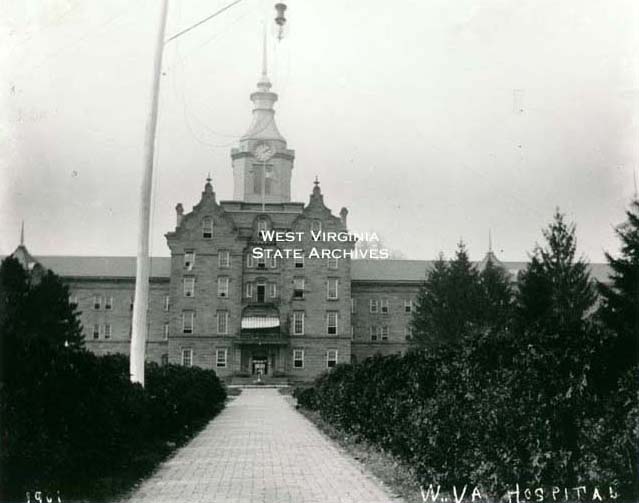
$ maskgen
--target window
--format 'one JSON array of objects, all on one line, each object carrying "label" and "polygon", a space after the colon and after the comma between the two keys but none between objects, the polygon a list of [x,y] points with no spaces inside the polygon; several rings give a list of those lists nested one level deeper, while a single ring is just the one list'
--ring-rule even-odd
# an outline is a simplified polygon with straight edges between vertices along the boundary
[{"label": "window", "polygon": [[182,365],[187,367],[191,367],[192,366],[193,356],[193,350],[191,349],[182,349]]},{"label": "window", "polygon": [[164,311],[167,312],[169,311],[170,307],[170,295],[169,297],[168,295],[164,297]]},{"label": "window", "polygon": [[265,219],[259,219],[257,223],[258,238],[262,240],[266,240],[266,236],[262,233],[268,231],[268,221]]},{"label": "window", "polygon": [[69,303],[72,304],[74,304],[76,307],[78,304],[78,297],[74,295],[69,299]]},{"label": "window", "polygon": [[321,221],[316,219],[311,222],[311,231],[317,233],[321,231]]},{"label": "window", "polygon": [[250,298],[254,297],[253,296],[253,283],[248,282],[245,286],[245,297]]},{"label": "window", "polygon": [[304,350],[302,349],[294,349],[293,352],[293,367],[296,368],[303,368],[304,366]]},{"label": "window", "polygon": [[227,364],[227,355],[228,353],[226,348],[222,348],[224,349],[217,349],[216,352],[216,367],[219,368],[226,368]]},{"label": "window", "polygon": [[294,280],[294,289],[293,298],[296,299],[303,299],[304,297],[305,278],[303,277],[295,277]]},{"label": "window", "polygon": [[93,301],[93,306],[94,310],[97,310],[101,309],[102,299],[100,296],[94,296]]},{"label": "window", "polygon": [[195,251],[193,250],[186,250],[184,254],[184,269],[190,271],[193,269],[195,261]]},{"label": "window", "polygon": [[376,299],[372,299],[371,298],[369,308],[370,306],[370,313],[377,313],[378,311],[378,302]]},{"label": "window", "polygon": [[354,298],[351,298],[351,314],[354,314],[355,312],[355,310],[356,302]]},{"label": "window", "polygon": [[106,297],[105,300],[105,310],[112,310],[113,308],[113,297]]},{"label": "window", "polygon": [[406,300],[404,303],[404,308],[406,313],[411,313],[413,309],[413,304],[412,300]]},{"label": "window", "polygon": [[183,333],[188,334],[193,333],[194,329],[194,319],[195,311],[183,311],[182,316],[182,321]]},{"label": "window", "polygon": [[304,256],[302,255],[300,256],[295,256],[294,259],[294,267],[297,268],[303,268],[304,266]]},{"label": "window", "polygon": [[404,331],[404,335],[407,341],[408,340],[412,337],[412,326],[409,325],[405,327]]},{"label": "window", "polygon": [[381,335],[381,340],[386,341],[388,340],[389,336],[389,327],[387,326],[382,326],[380,331]]},{"label": "window", "polygon": [[105,324],[104,327],[104,338],[106,339],[110,339],[111,337],[112,332],[112,328],[111,324]]},{"label": "window", "polygon": [[94,324],[92,333],[93,337],[93,339],[98,339],[100,334],[100,325],[98,324]]},{"label": "window", "polygon": [[387,299],[382,299],[380,303],[381,305],[381,313],[384,314],[388,314],[389,312],[389,300]]},{"label": "window", "polygon": [[329,349],[326,354],[327,364],[327,368],[330,368],[335,367],[338,361],[338,351],[334,349]]},{"label": "window", "polygon": [[275,256],[271,256],[269,260],[269,264],[270,268],[276,268],[277,266],[277,257]]},{"label": "window", "polygon": [[305,315],[304,311],[293,311],[293,335],[304,335],[304,327]]},{"label": "window", "polygon": [[258,281],[256,289],[257,297],[257,302],[259,303],[263,303],[265,302],[266,292],[266,283],[263,281]]},{"label": "window", "polygon": [[168,340],[169,334],[169,324],[170,323],[166,322],[164,324],[163,334],[163,338],[164,340]]},{"label": "window", "polygon": [[187,297],[194,297],[195,278],[193,277],[185,277],[183,280],[183,288],[184,296]]},{"label": "window", "polygon": [[229,287],[229,278],[227,277],[218,277],[218,296],[221,297],[228,297]]},{"label": "window", "polygon": [[370,340],[374,342],[378,340],[379,336],[378,334],[379,332],[378,328],[380,327],[371,326],[369,331],[370,335]]},{"label": "window", "polygon": [[331,270],[337,270],[338,268],[338,258],[336,257],[329,257],[328,260],[328,269]]},{"label": "window", "polygon": [[256,262],[257,264],[257,268],[260,269],[266,269],[266,258],[263,256],[259,258],[258,257]]},{"label": "window", "polygon": [[275,283],[270,283],[269,287],[270,293],[270,297],[272,298],[276,298],[277,296],[277,284]]},{"label": "window", "polygon": [[168,355],[169,354],[165,353],[161,355],[161,365],[168,365],[169,362]]},{"label": "window", "polygon": [[131,297],[130,300],[130,311],[133,311],[134,305],[134,298]]},{"label": "window", "polygon": [[230,267],[230,252],[227,250],[220,250],[218,254],[218,267],[221,268],[226,268]]},{"label": "window", "polygon": [[327,335],[337,335],[338,329],[338,313],[335,311],[328,311],[326,316],[327,324]]},{"label": "window", "polygon": [[217,333],[223,335],[228,334],[228,311],[217,311]]},{"label": "window", "polygon": [[211,239],[213,235],[213,221],[211,217],[205,217],[202,221],[202,237],[206,239]]},{"label": "window", "polygon": [[247,255],[247,262],[246,264],[248,268],[251,268],[255,267],[255,260],[251,252]]},{"label": "window", "polygon": [[338,290],[339,280],[335,278],[329,278],[327,281],[327,299],[331,300],[335,300],[338,299]]}]

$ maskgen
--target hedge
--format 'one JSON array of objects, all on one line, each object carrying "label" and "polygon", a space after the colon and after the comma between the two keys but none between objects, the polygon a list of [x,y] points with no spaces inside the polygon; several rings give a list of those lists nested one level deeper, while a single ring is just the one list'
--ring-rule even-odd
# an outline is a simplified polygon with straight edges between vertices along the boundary
[{"label": "hedge", "polygon": [[319,377],[311,387],[299,388],[294,393],[300,406],[318,411],[323,418],[350,435],[355,435],[393,454],[415,468],[420,484],[440,484],[444,487],[479,486],[485,494],[499,497],[518,483],[523,487],[571,487],[581,485],[616,488],[625,499],[635,501],[639,494],[637,487],[637,446],[639,442],[639,396],[637,382],[639,366],[624,375],[614,393],[600,397],[589,381],[572,382],[570,373],[560,379],[550,355],[515,338],[503,339],[494,335],[467,340],[462,350],[442,350],[435,354],[413,349],[405,355],[377,356],[354,365],[342,364]]},{"label": "hedge", "polygon": [[53,494],[60,492],[63,501],[78,498],[100,499],[109,497],[128,486],[137,478],[149,472],[173,447],[186,439],[223,408],[226,397],[225,389],[213,371],[172,365],[146,364],[146,388],[130,383],[128,358],[121,355],[97,356],[85,351],[71,351],[39,362],[37,366],[22,369],[18,382],[0,389],[0,410],[2,421],[2,451],[1,455],[2,500],[16,499],[24,500],[26,491],[40,490]]}]

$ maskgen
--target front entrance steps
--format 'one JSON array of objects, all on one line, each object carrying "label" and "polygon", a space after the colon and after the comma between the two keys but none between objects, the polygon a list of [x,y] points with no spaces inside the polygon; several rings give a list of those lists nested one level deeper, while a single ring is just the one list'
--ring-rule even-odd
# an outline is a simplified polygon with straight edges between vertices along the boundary
[{"label": "front entrance steps", "polygon": [[286,386],[290,384],[289,377],[274,377],[266,375],[267,376],[261,376],[261,383],[258,383],[257,376],[243,377],[233,376],[227,381],[228,385],[249,386]]}]

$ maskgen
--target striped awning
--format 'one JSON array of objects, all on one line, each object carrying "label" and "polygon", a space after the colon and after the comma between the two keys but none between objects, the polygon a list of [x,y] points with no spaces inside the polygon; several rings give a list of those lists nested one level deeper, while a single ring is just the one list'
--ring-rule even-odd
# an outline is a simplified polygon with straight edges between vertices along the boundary
[{"label": "striped awning", "polygon": [[241,329],[265,329],[276,328],[280,326],[280,321],[278,316],[268,315],[259,316],[253,315],[242,317],[241,324]]}]

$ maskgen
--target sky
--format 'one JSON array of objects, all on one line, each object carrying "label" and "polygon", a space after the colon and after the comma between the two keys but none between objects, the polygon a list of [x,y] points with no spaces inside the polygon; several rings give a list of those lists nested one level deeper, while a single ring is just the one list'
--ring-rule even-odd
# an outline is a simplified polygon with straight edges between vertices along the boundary
[{"label": "sky", "polygon": [[[250,125],[253,92],[260,74],[262,26],[267,21],[270,78],[279,97],[275,121],[296,155],[291,199],[307,203],[315,176],[319,178],[325,202],[337,214],[342,206],[348,207],[350,230],[377,233],[387,247],[400,250],[407,259],[434,259],[440,251],[450,257],[461,239],[467,244],[472,259],[481,259],[487,250],[489,229],[497,256],[503,260],[526,260],[558,206],[577,225],[578,251],[589,261],[602,262],[606,251],[617,253],[619,244],[614,232],[636,190],[633,176],[639,165],[639,2],[632,0],[455,0],[314,0],[288,0],[287,27],[281,42],[275,37],[273,1],[243,0],[220,15],[166,45],[164,53],[151,232],[153,255],[168,255],[164,234],[175,228],[175,205],[180,201],[188,212],[199,200],[207,174],[211,173],[218,201],[233,198],[230,150]],[[24,219],[27,248],[35,255],[135,255],[145,124],[150,105],[152,63],[160,0],[6,0],[0,6],[0,179],[0,254],[12,253],[19,241],[20,225]],[[167,37],[223,8],[230,0],[170,0]]]}]

